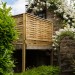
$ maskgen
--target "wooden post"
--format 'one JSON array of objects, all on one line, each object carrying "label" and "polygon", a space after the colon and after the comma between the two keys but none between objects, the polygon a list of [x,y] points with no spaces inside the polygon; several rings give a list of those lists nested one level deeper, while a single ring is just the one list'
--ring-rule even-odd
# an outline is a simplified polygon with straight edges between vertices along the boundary
[{"label": "wooden post", "polygon": [[58,51],[58,62],[60,69],[61,67],[61,61],[60,50],[60,45],[57,51]]},{"label": "wooden post", "polygon": [[47,19],[47,9],[46,0],[45,3],[45,19]]},{"label": "wooden post", "polygon": [[23,43],[22,56],[22,70],[24,73],[26,66],[26,42],[25,44],[26,36],[26,14],[24,12],[23,17]]},{"label": "wooden post", "polygon": [[[52,45],[51,52],[51,65],[53,65],[53,61],[54,57],[53,58],[54,54],[53,47]],[[53,27],[53,22],[52,25],[52,37],[53,35],[53,30],[54,32]],[[53,40],[52,43],[53,45]]]},{"label": "wooden post", "polygon": [[53,65],[53,49],[51,49],[51,65]]},{"label": "wooden post", "polygon": [[[61,70],[61,59],[60,49],[60,45],[58,48],[58,64]],[[61,75],[61,71],[60,71],[59,75]]]}]

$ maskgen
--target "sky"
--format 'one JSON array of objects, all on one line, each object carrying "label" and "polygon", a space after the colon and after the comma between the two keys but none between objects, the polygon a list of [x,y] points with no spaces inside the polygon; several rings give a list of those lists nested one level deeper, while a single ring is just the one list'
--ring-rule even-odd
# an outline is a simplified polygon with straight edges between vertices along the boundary
[{"label": "sky", "polygon": [[29,0],[2,0],[2,2],[7,2],[7,7],[11,7],[12,9],[12,11],[11,11],[13,15],[15,15],[23,13],[26,11],[25,5],[29,4],[28,3],[27,1]]}]

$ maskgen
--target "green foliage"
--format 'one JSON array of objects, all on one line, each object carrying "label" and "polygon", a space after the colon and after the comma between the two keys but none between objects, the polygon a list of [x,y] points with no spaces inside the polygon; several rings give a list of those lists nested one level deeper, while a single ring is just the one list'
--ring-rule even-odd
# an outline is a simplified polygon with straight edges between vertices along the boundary
[{"label": "green foliage", "polygon": [[14,75],[22,75],[22,73],[14,73]]},{"label": "green foliage", "polygon": [[51,5],[50,6],[48,9],[49,11],[54,12],[54,10],[57,10],[58,8],[54,2],[50,2]]},{"label": "green foliage", "polygon": [[30,69],[20,75],[59,75],[60,70],[59,67],[49,66],[41,66],[39,67]]},{"label": "green foliage", "polygon": [[67,36],[71,39],[75,40],[75,36],[74,38],[75,34],[74,33],[70,31],[65,31],[67,32],[62,32],[60,36],[57,37],[59,43],[60,45],[61,40],[65,37]]},{"label": "green foliage", "polygon": [[17,33],[15,29],[15,22],[13,18],[11,17],[11,13],[10,12],[11,8],[7,8],[6,5],[6,3],[2,3],[2,7],[0,9],[0,75],[12,75],[12,71],[13,71],[12,67],[14,67],[13,60],[12,62],[11,56],[13,52],[14,46],[13,48],[12,42],[17,39]]},{"label": "green foliage", "polygon": [[16,73],[13,75],[59,75],[60,71],[59,67],[51,66],[40,66],[36,68],[29,69],[22,73]]}]

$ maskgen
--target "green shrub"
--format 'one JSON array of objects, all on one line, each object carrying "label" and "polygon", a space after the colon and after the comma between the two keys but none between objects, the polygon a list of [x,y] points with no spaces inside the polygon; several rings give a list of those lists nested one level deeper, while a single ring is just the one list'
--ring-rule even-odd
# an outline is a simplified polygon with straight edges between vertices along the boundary
[{"label": "green shrub", "polygon": [[2,7],[0,9],[0,75],[12,75],[13,69],[14,66],[13,61],[11,57],[13,52],[14,47],[13,47],[12,43],[17,37],[16,30],[14,29],[15,25],[15,21],[14,20],[11,16],[10,12],[11,8],[7,8],[6,5],[6,3],[2,3]]},{"label": "green shrub", "polygon": [[59,75],[60,70],[59,67],[49,66],[41,66],[39,67],[30,69],[23,73],[21,74],[24,75]]},{"label": "green shrub", "polygon": [[15,73],[12,75],[22,75],[22,73]]}]

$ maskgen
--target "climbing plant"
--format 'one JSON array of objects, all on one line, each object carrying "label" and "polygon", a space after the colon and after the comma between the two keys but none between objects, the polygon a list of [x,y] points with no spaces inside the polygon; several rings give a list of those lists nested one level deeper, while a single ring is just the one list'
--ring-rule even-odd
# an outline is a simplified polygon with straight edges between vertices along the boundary
[{"label": "climbing plant", "polygon": [[56,50],[57,48],[57,47],[61,46],[60,45],[61,40],[65,37],[67,36],[71,37],[70,38],[75,40],[75,28],[73,27],[71,27],[68,25],[66,26],[62,29],[59,29],[59,31],[56,31],[54,36],[53,37],[53,47],[54,45]]},{"label": "climbing plant", "polygon": [[15,24],[16,26],[15,21],[11,16],[11,11],[10,13],[11,9],[12,8],[7,8],[6,5],[7,4],[2,2],[2,4],[0,8],[0,75],[12,75],[14,65],[13,62],[14,62],[11,57],[14,49],[12,42],[17,39],[17,33],[15,29]]},{"label": "climbing plant", "polygon": [[39,12],[43,12],[41,11],[46,10],[44,12],[47,10],[49,10],[49,12],[53,12],[53,14],[54,14],[60,18],[63,22],[64,24],[69,25],[75,27],[75,9],[73,5],[71,5],[71,6],[66,3],[69,3],[65,0],[31,0],[31,2],[28,6],[28,10],[29,9],[35,13],[37,14]]}]

